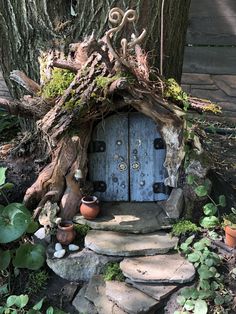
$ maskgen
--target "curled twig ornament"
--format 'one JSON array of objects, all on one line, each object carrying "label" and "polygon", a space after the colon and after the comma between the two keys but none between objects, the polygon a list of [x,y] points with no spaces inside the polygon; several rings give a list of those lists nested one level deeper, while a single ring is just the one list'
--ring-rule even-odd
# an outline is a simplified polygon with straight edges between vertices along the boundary
[{"label": "curled twig ornament", "polygon": [[106,37],[106,41],[109,49],[114,58],[121,63],[122,63],[127,66],[129,66],[129,64],[126,60],[128,50],[133,48],[137,44],[141,42],[145,36],[146,35],[146,31],[144,28],[141,34],[137,37],[132,37],[130,42],[125,38],[121,38],[122,55],[120,56],[118,52],[114,49],[111,43],[111,38],[114,34],[119,32],[127,23],[130,23],[136,21],[137,17],[136,11],[131,9],[125,12],[120,9],[121,8],[116,7],[112,9],[111,9],[109,13],[109,21],[114,27],[107,31],[105,35]]}]

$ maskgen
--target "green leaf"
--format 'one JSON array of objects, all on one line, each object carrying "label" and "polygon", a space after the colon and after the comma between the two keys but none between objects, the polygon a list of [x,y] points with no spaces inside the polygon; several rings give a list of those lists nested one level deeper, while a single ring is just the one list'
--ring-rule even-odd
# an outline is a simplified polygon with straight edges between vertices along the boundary
[{"label": "green leaf", "polygon": [[184,296],[180,295],[179,295],[176,300],[178,304],[180,304],[182,307],[186,301],[186,298]]},{"label": "green leaf", "polygon": [[221,207],[225,207],[226,205],[226,200],[225,195],[220,195],[219,198],[219,204]]},{"label": "green leaf", "polygon": [[33,308],[35,310],[40,310],[42,307],[43,303],[45,299],[46,298],[42,298],[39,302],[34,305]]},{"label": "green leaf", "polygon": [[215,281],[214,280],[211,284],[211,290],[217,290],[219,288],[219,284]]},{"label": "green leaf", "polygon": [[53,307],[50,306],[46,311],[46,314],[54,314],[54,310]]},{"label": "green leaf", "polygon": [[215,263],[214,264],[214,259],[208,258],[205,260],[205,264],[209,267],[213,266]]},{"label": "green leaf", "polygon": [[31,219],[31,220],[26,231],[28,233],[34,233],[39,229],[39,225],[38,222]]},{"label": "green leaf", "polygon": [[219,219],[215,216],[208,216],[210,217],[205,217],[200,221],[200,225],[204,228],[213,228],[219,225]]},{"label": "green leaf", "polygon": [[208,204],[204,205],[203,210],[204,214],[208,216],[216,215],[214,214],[217,213],[217,207],[212,203],[206,203]]},{"label": "green leaf", "polygon": [[205,186],[203,185],[199,185],[201,186],[196,187],[194,190],[198,197],[203,197],[207,195],[208,193],[208,192]]},{"label": "green leaf", "polygon": [[209,290],[210,288],[210,284],[208,280],[201,280],[199,284],[200,288],[204,290]]},{"label": "green leaf", "polygon": [[16,250],[16,255],[13,259],[13,264],[15,267],[22,268],[27,268],[32,270],[36,270],[43,266],[43,265],[45,261],[45,248],[41,245],[39,244],[35,245],[28,243],[26,243],[22,245]]},{"label": "green leaf", "polygon": [[198,270],[197,270],[199,274],[201,280],[204,279],[208,279],[214,276],[213,272],[211,271],[210,271],[209,267],[205,266],[207,265],[203,265],[201,266],[200,266]]},{"label": "green leaf", "polygon": [[214,302],[216,305],[220,305],[224,304],[224,300],[225,301],[223,296],[219,294],[215,297]]},{"label": "green leaf", "polygon": [[188,260],[193,263],[199,261],[200,259],[200,255],[197,253],[192,253],[188,255]]},{"label": "green leaf", "polygon": [[195,177],[194,175],[190,174],[187,176],[187,182],[190,186],[191,185],[194,183]]},{"label": "green leaf", "polygon": [[202,300],[201,301],[200,299],[196,301],[194,310],[194,314],[207,314],[208,312],[208,307],[206,301]]},{"label": "green leaf", "polygon": [[211,290],[200,290],[199,293],[199,299],[207,299],[211,297],[213,293]]},{"label": "green leaf", "polygon": [[195,303],[196,301],[191,300],[187,300],[184,305],[184,308],[188,311],[190,311],[194,309]]},{"label": "green leaf", "polygon": [[1,296],[5,295],[9,293],[8,284],[7,283],[5,284],[0,286],[0,296]]},{"label": "green leaf", "polygon": [[0,270],[4,270],[9,266],[11,258],[11,255],[9,250],[5,250],[5,251],[0,249]]},{"label": "green leaf", "polygon": [[1,209],[0,214],[0,243],[8,243],[17,239],[25,232],[30,222],[31,217],[30,213],[23,204],[17,203],[12,203]]},{"label": "green leaf", "polygon": [[4,184],[6,179],[6,172],[7,168],[5,167],[0,167],[0,186]]},{"label": "green leaf", "polygon": [[193,241],[195,237],[195,235],[193,235],[189,237],[185,240],[184,244],[185,243],[188,245],[190,245]]}]

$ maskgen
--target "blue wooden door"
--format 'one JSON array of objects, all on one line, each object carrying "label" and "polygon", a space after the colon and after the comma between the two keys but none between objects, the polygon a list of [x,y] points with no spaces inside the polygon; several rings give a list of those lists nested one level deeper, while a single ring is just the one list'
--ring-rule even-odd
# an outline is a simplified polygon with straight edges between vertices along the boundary
[{"label": "blue wooden door", "polygon": [[164,185],[165,173],[164,163],[166,151],[164,147],[164,143],[158,131],[156,125],[152,119],[140,113],[131,113],[129,120],[129,139],[130,161],[130,201],[156,201],[163,200],[167,198],[166,190]]},{"label": "blue wooden door", "polygon": [[89,163],[89,179],[93,181],[95,193],[101,201],[154,201],[163,200],[168,197],[164,186],[165,172],[163,165],[166,153],[162,139],[153,120],[140,113],[130,113],[111,116],[100,122],[94,129],[90,146]]},{"label": "blue wooden door", "polygon": [[128,152],[128,114],[122,114],[120,115],[114,115],[107,118],[100,122],[94,129],[90,145],[89,164],[89,178],[94,184],[95,195],[102,201],[129,201],[129,175]]}]

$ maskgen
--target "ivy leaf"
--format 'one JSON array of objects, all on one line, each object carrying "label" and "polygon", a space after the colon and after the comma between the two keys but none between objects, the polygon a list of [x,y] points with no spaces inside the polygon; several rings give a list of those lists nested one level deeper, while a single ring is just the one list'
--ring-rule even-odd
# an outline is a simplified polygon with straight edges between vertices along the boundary
[{"label": "ivy leaf", "polygon": [[208,307],[206,301],[202,300],[201,301],[200,299],[196,301],[194,310],[194,314],[207,314],[208,312]]},{"label": "ivy leaf", "polygon": [[214,302],[216,305],[222,305],[224,302],[225,301],[223,296],[219,294],[215,297]]},{"label": "ivy leaf", "polygon": [[195,305],[195,301],[191,300],[187,300],[184,305],[184,308],[188,311],[189,311],[193,310]]},{"label": "ivy leaf", "polygon": [[31,220],[26,231],[28,233],[34,233],[39,229],[39,225],[38,222],[37,222],[32,219]]},{"label": "ivy leaf", "polygon": [[11,255],[9,250],[5,250],[5,251],[0,249],[0,270],[4,270],[9,266],[11,258]]},{"label": "ivy leaf", "polygon": [[199,261],[200,259],[200,255],[197,253],[192,253],[188,255],[188,260],[193,263]]},{"label": "ivy leaf", "polygon": [[189,237],[185,240],[184,244],[185,243],[188,245],[190,245],[193,241],[195,237],[195,235],[193,235]]},{"label": "ivy leaf", "polygon": [[205,290],[209,290],[210,289],[210,285],[208,280],[201,280],[199,285],[201,289]]},{"label": "ivy leaf", "polygon": [[0,186],[4,184],[6,179],[6,172],[7,168],[5,167],[0,167]]},{"label": "ivy leaf", "polygon": [[209,267],[205,266],[207,265],[203,265],[199,267],[198,272],[201,280],[202,279],[208,279],[214,276],[213,272],[211,271],[210,271]]},{"label": "ivy leaf", "polygon": [[220,195],[219,198],[219,204],[221,207],[225,207],[226,205],[226,200],[225,195]]},{"label": "ivy leaf", "polygon": [[217,207],[212,203],[206,203],[208,204],[204,205],[203,210],[204,214],[208,216],[212,216],[215,215],[216,211],[217,213]]},{"label": "ivy leaf", "polygon": [[194,190],[198,197],[203,197],[207,195],[208,193],[208,192],[205,186],[203,185],[199,185],[201,186],[196,187]]},{"label": "ivy leaf", "polygon": [[29,243],[26,243],[22,245],[16,250],[16,255],[13,260],[13,265],[16,267],[21,268],[25,268],[33,270],[36,270],[43,266],[43,265],[45,261],[45,249],[42,245],[38,244],[37,245],[33,245]]},{"label": "ivy leaf", "polygon": [[204,228],[213,228],[219,225],[219,219],[215,216],[211,216],[209,217],[205,217],[200,221],[200,225]]},{"label": "ivy leaf", "polygon": [[178,304],[181,304],[179,305],[183,306],[186,300],[186,298],[184,296],[180,295],[179,295],[176,300]]}]

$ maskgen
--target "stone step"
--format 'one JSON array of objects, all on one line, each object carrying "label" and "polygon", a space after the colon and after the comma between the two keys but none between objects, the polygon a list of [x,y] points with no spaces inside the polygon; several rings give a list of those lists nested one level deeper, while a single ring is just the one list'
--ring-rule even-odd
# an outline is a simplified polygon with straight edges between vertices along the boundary
[{"label": "stone step", "polygon": [[121,233],[109,231],[104,231],[90,230],[85,239],[85,247],[86,247],[98,253],[106,255],[119,256],[142,256],[159,254],[163,254],[174,248],[178,242],[178,238],[172,237],[168,233],[164,232],[158,232],[147,234],[133,234]]},{"label": "stone step", "polygon": [[87,284],[82,288],[74,299],[73,304],[78,311],[83,313],[100,314],[106,314],[110,313],[115,314],[143,314],[145,313],[152,314],[156,313],[156,309],[160,307],[160,302],[128,284],[124,282],[112,281],[104,281],[102,275],[97,275],[92,277],[88,284]]},{"label": "stone step", "polygon": [[131,285],[135,288],[143,292],[149,296],[157,300],[158,301],[160,301],[164,299],[174,292],[174,291],[178,289],[178,287],[177,285],[163,284],[158,284],[144,283],[140,283],[132,281],[128,279],[126,279],[126,282]]},{"label": "stone step", "polygon": [[159,302],[146,294],[136,289],[129,285],[124,282],[112,281],[106,281],[106,294],[108,298],[116,304],[123,310],[127,313],[131,314],[148,313],[153,313],[159,306]]},{"label": "stone step", "polygon": [[96,219],[92,220],[86,220],[83,216],[79,215],[75,216],[73,220],[76,223],[82,224],[86,224],[92,228],[92,229],[130,233],[138,233],[142,234],[154,232],[163,229],[170,228],[171,226],[170,219],[165,212],[164,208],[166,203],[165,201],[157,203],[102,203],[101,208],[101,213]]},{"label": "stone step", "polygon": [[140,257],[130,258],[126,258],[120,263],[120,267],[125,277],[126,277],[135,282],[146,283],[182,283],[189,282],[193,280],[195,275],[195,269],[193,265],[185,259],[178,254],[167,254],[165,255],[160,255]]}]

